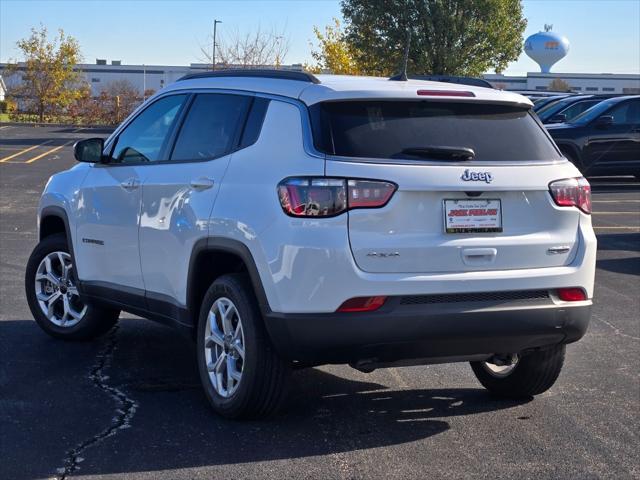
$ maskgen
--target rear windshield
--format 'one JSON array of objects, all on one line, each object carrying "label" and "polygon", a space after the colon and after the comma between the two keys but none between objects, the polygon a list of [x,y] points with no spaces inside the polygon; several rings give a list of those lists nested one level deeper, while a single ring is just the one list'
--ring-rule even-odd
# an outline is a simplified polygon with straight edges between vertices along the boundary
[{"label": "rear windshield", "polygon": [[518,107],[477,103],[412,101],[346,101],[342,102],[324,102],[310,107],[315,145],[318,150],[328,154],[349,157],[430,160],[428,153],[417,156],[411,153],[417,149],[427,150],[438,147],[473,149],[477,161],[525,161],[552,160],[561,158],[551,141],[538,123],[527,110]]}]

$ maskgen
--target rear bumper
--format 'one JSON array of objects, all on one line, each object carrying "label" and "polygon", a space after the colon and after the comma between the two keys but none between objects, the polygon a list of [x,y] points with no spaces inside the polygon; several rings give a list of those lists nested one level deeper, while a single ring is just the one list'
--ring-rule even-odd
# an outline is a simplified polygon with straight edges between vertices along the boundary
[{"label": "rear bumper", "polygon": [[551,300],[518,302],[498,305],[482,302],[430,305],[400,305],[399,300],[390,299],[381,310],[370,313],[297,314],[269,313],[266,317],[267,328],[277,351],[285,358],[311,364],[338,363],[351,363],[365,361],[388,363],[414,359],[432,359],[454,357],[460,359],[486,354],[517,353],[536,348],[578,341],[586,332],[590,318],[591,301],[574,304],[558,304]]}]

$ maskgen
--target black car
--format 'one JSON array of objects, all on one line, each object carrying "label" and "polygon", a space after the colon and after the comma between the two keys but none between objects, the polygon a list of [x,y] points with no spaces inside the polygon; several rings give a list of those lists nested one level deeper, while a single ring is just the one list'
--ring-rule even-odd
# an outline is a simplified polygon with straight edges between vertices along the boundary
[{"label": "black car", "polygon": [[581,95],[564,98],[560,100],[548,105],[543,108],[536,110],[537,115],[544,124],[557,123],[565,123],[571,120],[590,108],[607,99],[621,95],[611,94],[604,94],[600,95]]},{"label": "black car", "polygon": [[640,178],[640,95],[616,97],[602,101],[566,123],[545,125],[547,129],[563,154],[586,175],[634,175]]},{"label": "black car", "polygon": [[565,94],[561,94],[557,95],[535,98],[529,97],[534,104],[533,109],[536,113],[537,112],[548,106],[571,96],[573,95]]}]

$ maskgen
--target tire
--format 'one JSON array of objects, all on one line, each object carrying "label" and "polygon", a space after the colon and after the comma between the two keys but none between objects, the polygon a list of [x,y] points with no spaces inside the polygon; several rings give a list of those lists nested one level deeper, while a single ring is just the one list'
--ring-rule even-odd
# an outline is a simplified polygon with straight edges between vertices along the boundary
[{"label": "tire", "polygon": [[512,369],[505,374],[498,374],[491,372],[491,366],[485,362],[471,362],[471,366],[475,375],[482,385],[492,394],[501,397],[517,399],[528,398],[542,393],[551,388],[560,374],[564,361],[566,348],[564,344],[546,349],[530,353],[520,358]]},{"label": "tire", "polygon": [[[252,287],[247,276],[243,274],[231,274],[219,277],[209,288],[202,302],[198,325],[197,342],[198,367],[205,394],[210,404],[219,415],[232,419],[254,419],[267,417],[275,413],[282,404],[286,395],[290,366],[277,355],[267,334]],[[226,328],[222,319],[224,310],[228,323]],[[230,375],[239,376],[238,380],[230,379]],[[223,352],[225,357],[221,360]]]},{"label": "tire", "polygon": [[[34,249],[28,261],[25,276],[25,291],[29,307],[35,320],[42,330],[53,337],[66,340],[89,340],[104,334],[112,328],[117,321],[120,311],[84,304],[77,293],[76,282],[66,237],[63,233],[45,237]],[[53,305],[50,317],[44,310],[48,305]],[[53,276],[46,278],[45,274],[48,269]],[[55,299],[47,301],[43,300],[47,295]]]}]

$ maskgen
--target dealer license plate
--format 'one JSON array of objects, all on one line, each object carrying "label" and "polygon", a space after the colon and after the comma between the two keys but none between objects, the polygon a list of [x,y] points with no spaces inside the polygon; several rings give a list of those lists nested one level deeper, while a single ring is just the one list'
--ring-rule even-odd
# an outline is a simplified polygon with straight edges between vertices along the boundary
[{"label": "dealer license plate", "polygon": [[444,199],[444,215],[445,229],[446,233],[478,233],[499,232],[503,232],[502,223],[501,199]]}]

